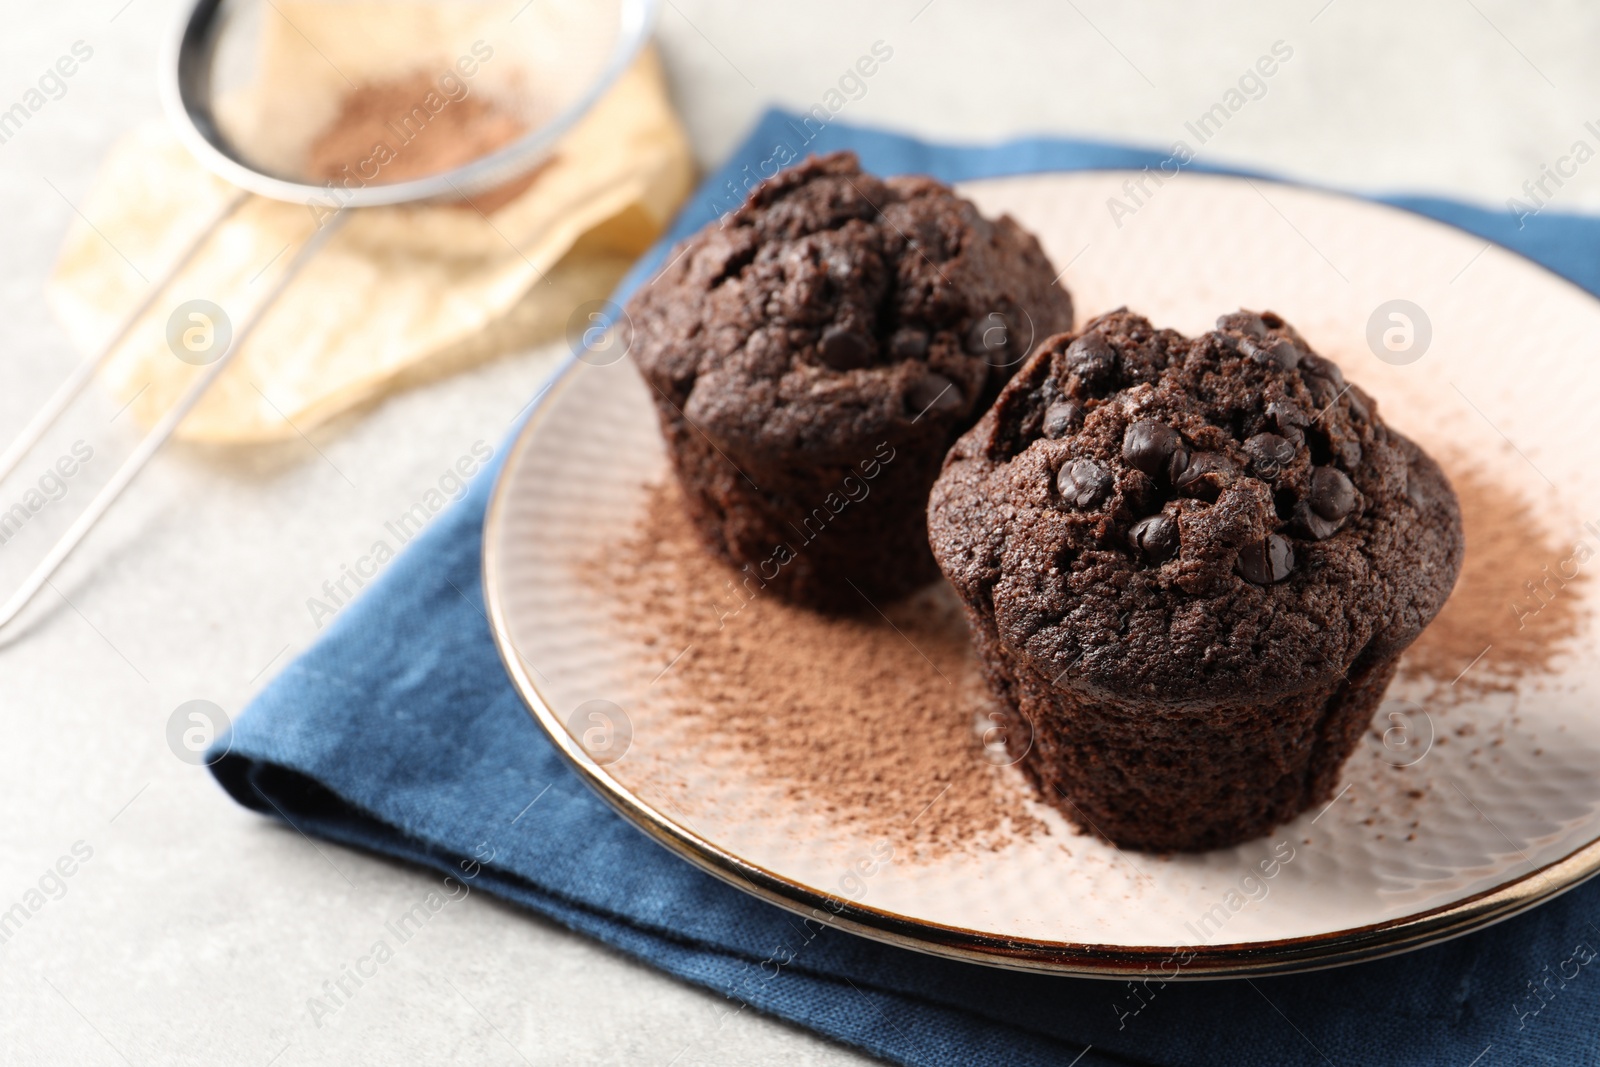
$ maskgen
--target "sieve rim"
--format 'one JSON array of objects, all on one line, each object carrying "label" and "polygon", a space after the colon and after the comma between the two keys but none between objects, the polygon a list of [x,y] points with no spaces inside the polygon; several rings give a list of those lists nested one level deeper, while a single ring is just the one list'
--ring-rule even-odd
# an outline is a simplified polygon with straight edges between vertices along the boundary
[{"label": "sieve rim", "polygon": [[160,69],[160,97],[167,119],[186,149],[204,168],[243,190],[272,199],[327,210],[461,200],[523,176],[548,157],[559,141],[625,73],[652,34],[662,0],[620,0],[620,34],[594,83],[552,119],[486,156],[436,174],[391,183],[336,189],[332,182],[316,184],[280,177],[251,165],[238,155],[218,128],[203,90],[209,75],[214,23],[226,0],[195,0],[178,16],[165,44]]}]

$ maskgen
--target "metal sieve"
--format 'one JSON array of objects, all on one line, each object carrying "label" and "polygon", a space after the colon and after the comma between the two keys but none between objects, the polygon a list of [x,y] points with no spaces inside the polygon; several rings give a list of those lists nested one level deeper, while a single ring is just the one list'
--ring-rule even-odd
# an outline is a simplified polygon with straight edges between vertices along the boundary
[{"label": "metal sieve", "polygon": [[[530,174],[630,65],[650,35],[661,0],[530,0],[508,3],[456,0],[198,0],[180,16],[161,59],[160,88],[165,115],[197,162],[238,188],[98,348],[73,371],[0,455],[0,480],[9,476],[139,322],[162,301],[168,285],[251,194],[308,206],[319,224],[262,297],[234,323],[225,347],[161,418],[0,609],[0,628],[15,618],[201,399],[291,281],[347,220],[346,209],[466,201]],[[402,108],[391,123],[397,139],[416,132],[440,100],[450,103],[470,80],[512,119],[519,130],[473,157],[421,175],[363,158],[332,174],[317,171],[317,137],[359,87],[426,74],[432,98],[419,93],[415,108]]]}]

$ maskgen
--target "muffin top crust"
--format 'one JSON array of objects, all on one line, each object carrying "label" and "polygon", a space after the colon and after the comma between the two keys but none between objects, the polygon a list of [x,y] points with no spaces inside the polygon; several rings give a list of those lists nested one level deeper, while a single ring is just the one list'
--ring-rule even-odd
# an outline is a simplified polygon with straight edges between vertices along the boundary
[{"label": "muffin top crust", "polygon": [[701,231],[673,253],[668,269],[634,298],[628,309],[634,328],[633,357],[649,383],[724,449],[845,463],[879,441],[949,440],[979,417],[1037,340],[1072,326],[1072,303],[1036,239],[1008,217],[990,221],[946,186],[925,176],[880,179],[862,171],[853,152],[809,158],[760,185],[732,216]]},{"label": "muffin top crust", "polygon": [[1094,319],[1078,334],[1047,338],[1005,388],[992,410],[953,447],[930,501],[930,531],[936,559],[968,604],[993,618],[1001,640],[1055,684],[1106,698],[1201,704],[1264,700],[1334,680],[1356,663],[1390,657],[1409,644],[1441,608],[1459,572],[1463,543],[1457,498],[1434,460],[1382,421],[1375,402],[1274,313],[1241,311],[1219,317],[1215,329],[1190,340],[1124,309]]}]

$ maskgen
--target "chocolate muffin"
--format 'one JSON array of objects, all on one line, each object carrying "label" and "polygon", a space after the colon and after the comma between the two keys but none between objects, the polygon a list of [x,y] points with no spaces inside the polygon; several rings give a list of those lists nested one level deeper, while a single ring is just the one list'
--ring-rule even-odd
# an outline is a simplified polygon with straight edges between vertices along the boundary
[{"label": "chocolate muffin", "polygon": [[1464,548],[1456,495],[1434,461],[1380,418],[1376,403],[1272,312],[1224,314],[1213,331],[1191,340],[1121,309],[1090,322],[1080,334],[1049,337],[1012,379],[990,412],[954,446],[930,499],[933,554],[966,605],[987,678],[1013,722],[1013,753],[1039,790],[1075,823],[1121,846],[1161,851],[1213,849],[1255,838],[1329,797],[1407,647],[1438,612],[1456,580]]},{"label": "chocolate muffin", "polygon": [[703,542],[758,583],[801,603],[830,610],[865,610],[868,603],[902,595],[938,576],[927,542],[925,503],[947,449],[982,414],[1037,340],[1072,326],[1072,303],[1036,240],[1008,217],[990,221],[946,186],[925,176],[880,179],[862,171],[854,154],[844,152],[808,160],[758,186],[736,212],[689,239],[654,283],[642,289],[627,308],[634,330],[633,358],[651,388],[671,460]]}]

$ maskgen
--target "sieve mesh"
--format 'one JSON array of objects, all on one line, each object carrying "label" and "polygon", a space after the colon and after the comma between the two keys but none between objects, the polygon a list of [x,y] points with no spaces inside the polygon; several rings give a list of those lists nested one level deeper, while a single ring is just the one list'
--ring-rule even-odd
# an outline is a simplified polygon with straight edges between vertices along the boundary
[{"label": "sieve mesh", "polygon": [[[640,0],[219,0],[206,18],[192,21],[178,45],[175,89],[181,126],[193,130],[190,147],[213,169],[253,191],[298,200],[331,183],[358,204],[441,198],[484,191],[529,171],[549,149],[558,134],[628,62],[646,31],[653,3]],[[449,183],[424,180],[447,175]]]}]

